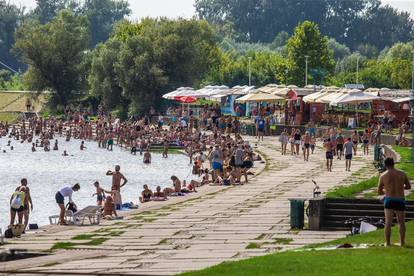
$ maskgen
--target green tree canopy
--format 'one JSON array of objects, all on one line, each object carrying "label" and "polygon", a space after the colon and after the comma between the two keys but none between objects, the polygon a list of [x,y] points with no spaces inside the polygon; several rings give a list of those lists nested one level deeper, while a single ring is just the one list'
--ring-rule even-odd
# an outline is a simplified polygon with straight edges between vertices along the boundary
[{"label": "green tree canopy", "polygon": [[[122,89],[121,96],[131,102],[130,109],[132,114],[142,114],[149,110],[151,106],[161,108],[160,102],[162,94],[182,86],[197,86],[217,61],[217,57],[219,53],[216,37],[207,22],[195,20],[185,20],[151,19],[147,18],[136,24],[128,22],[124,22],[117,27],[113,37],[102,47],[98,47],[92,62],[92,69],[89,81],[93,93],[100,96],[105,96],[106,91],[113,90],[115,94],[107,98],[117,98]],[[114,72],[110,67],[111,62],[114,67]],[[115,103],[107,103],[108,107]]]},{"label": "green tree canopy", "polygon": [[306,0],[196,0],[195,6],[199,17],[207,20],[211,23],[223,26],[232,26],[234,32],[226,28],[222,30],[240,41],[270,43],[278,33],[285,31],[292,34],[295,27],[301,22],[308,20],[318,24],[323,34],[336,39],[340,43],[345,44],[354,51],[360,44],[369,44],[381,49],[400,41],[405,42],[411,40],[414,36],[413,30],[414,22],[407,13],[401,12],[389,6],[381,6],[381,0],[314,0],[310,1]]},{"label": "green tree canopy", "polygon": [[[22,20],[24,10],[4,0],[0,0],[0,61],[10,67],[14,70],[18,70],[20,68],[24,69],[24,66],[14,57],[10,51],[14,42],[14,34]],[[5,65],[0,65],[0,69],[6,69]]]},{"label": "green tree canopy", "polygon": [[[332,72],[334,67],[333,54],[328,48],[328,38],[321,35],[317,25],[312,22],[306,21],[296,27],[294,34],[288,41],[287,47],[290,70],[290,75],[294,84],[303,86],[305,82],[305,72],[306,56],[308,56],[308,66],[309,70],[314,69],[325,72],[326,75]],[[310,80],[310,73],[309,78]]]},{"label": "green tree canopy", "polygon": [[85,56],[85,51],[88,45],[88,28],[86,18],[73,15],[70,11],[62,11],[50,22],[43,25],[38,22],[29,22],[20,27],[16,33],[16,42],[14,48],[15,52],[21,57],[22,61],[28,64],[29,68],[25,75],[25,81],[29,88],[38,91],[49,90],[52,94],[52,106],[61,105],[65,105],[77,94],[82,92],[86,73],[83,67]]}]

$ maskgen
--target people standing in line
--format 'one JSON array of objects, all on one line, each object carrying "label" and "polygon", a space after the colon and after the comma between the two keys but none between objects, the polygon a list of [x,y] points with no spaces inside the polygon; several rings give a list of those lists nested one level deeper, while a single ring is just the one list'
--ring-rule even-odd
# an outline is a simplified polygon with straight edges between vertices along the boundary
[{"label": "people standing in line", "polygon": [[400,240],[400,244],[403,248],[405,245],[405,236],[406,232],[405,219],[405,212],[406,208],[405,199],[405,190],[410,190],[411,188],[410,182],[406,174],[399,170],[395,169],[394,159],[388,157],[385,161],[386,172],[382,174],[379,180],[378,191],[378,195],[385,195],[384,200],[385,224],[385,238],[387,247],[391,246],[391,229],[395,213],[396,215],[399,227]]},{"label": "people standing in line", "polygon": [[61,225],[66,225],[66,222],[64,218],[65,216],[65,204],[64,200],[66,196],[69,200],[69,203],[72,203],[76,209],[76,206],[73,201],[72,198],[73,192],[76,192],[80,190],[80,186],[78,183],[71,187],[70,186],[66,186],[59,190],[55,195],[55,199],[60,209],[59,221],[58,224]]}]

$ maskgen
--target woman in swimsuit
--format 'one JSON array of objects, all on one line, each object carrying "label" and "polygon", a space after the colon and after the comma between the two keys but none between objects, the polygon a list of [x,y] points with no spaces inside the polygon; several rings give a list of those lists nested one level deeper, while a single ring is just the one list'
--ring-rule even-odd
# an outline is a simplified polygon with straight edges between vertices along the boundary
[{"label": "woman in swimsuit", "polygon": [[153,192],[148,188],[148,185],[144,185],[143,188],[144,189],[141,194],[141,197],[139,198],[141,203],[149,202],[153,196]]}]

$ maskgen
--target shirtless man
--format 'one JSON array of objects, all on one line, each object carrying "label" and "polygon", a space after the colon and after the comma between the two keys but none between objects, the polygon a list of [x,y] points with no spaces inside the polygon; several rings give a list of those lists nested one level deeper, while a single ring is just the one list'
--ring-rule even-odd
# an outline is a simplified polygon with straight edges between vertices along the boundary
[{"label": "shirtless man", "polygon": [[[113,172],[109,170],[106,174],[108,176],[112,176],[112,183],[111,192],[114,200],[114,204],[115,204],[117,210],[121,210],[122,201],[121,194],[120,189],[121,191],[121,187],[125,186],[128,181],[125,177],[120,171],[120,167],[118,164],[115,168],[115,172]],[[121,180],[123,180],[123,182],[121,185]]]},{"label": "shirtless man", "polygon": [[333,154],[333,148],[332,143],[329,137],[324,143],[324,147],[326,152],[326,164],[328,172],[332,172]]},{"label": "shirtless man", "polygon": [[399,226],[400,238],[400,245],[405,247],[405,234],[406,230],[405,225],[405,195],[404,190],[410,190],[411,186],[409,181],[407,175],[403,172],[394,168],[394,160],[391,158],[386,158],[385,163],[387,171],[381,175],[378,187],[378,195],[385,195],[384,199],[385,219],[385,232],[386,246],[391,246],[391,231],[394,215],[395,212],[396,214]]},{"label": "shirtless man", "polygon": [[310,147],[311,141],[311,137],[309,132],[307,130],[305,134],[302,138],[304,147],[303,156],[304,154],[304,161],[309,161]]}]

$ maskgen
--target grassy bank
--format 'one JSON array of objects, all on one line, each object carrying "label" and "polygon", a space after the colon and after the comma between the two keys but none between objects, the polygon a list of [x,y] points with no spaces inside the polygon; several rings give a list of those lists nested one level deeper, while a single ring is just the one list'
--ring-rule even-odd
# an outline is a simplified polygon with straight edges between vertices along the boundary
[{"label": "grassy bank", "polygon": [[372,189],[378,185],[379,177],[377,176],[371,178],[349,186],[344,186],[338,187],[330,191],[329,190],[325,197],[332,198],[353,198],[358,194],[366,190]]},{"label": "grassy bank", "polygon": [[20,115],[20,113],[12,112],[0,112],[0,122],[8,122],[9,124],[11,123],[15,123],[18,119]]},{"label": "grassy bank", "polygon": [[[397,168],[405,172],[410,180],[414,180],[414,167],[413,148],[411,147],[404,147],[394,146],[393,148],[401,157],[401,162],[395,166],[397,167]],[[414,200],[414,190],[407,196],[407,200]]]},{"label": "grassy bank", "polygon": [[[341,239],[318,246],[344,244],[342,243],[361,244],[366,243],[373,246],[367,249],[351,249],[329,250],[318,251],[314,250],[297,252],[293,251],[248,259],[242,261],[225,263],[200,271],[183,274],[184,275],[198,275],[202,276],[219,275],[328,275],[394,275],[398,273],[400,275],[412,275],[414,267],[414,262],[412,262],[412,256],[414,256],[414,222],[407,224],[407,241],[409,246],[406,248],[401,248],[397,247],[385,248],[381,246],[384,242],[383,233],[383,229],[363,235],[354,236],[349,238]],[[393,228],[393,242],[397,242],[398,236],[398,229]]]}]

